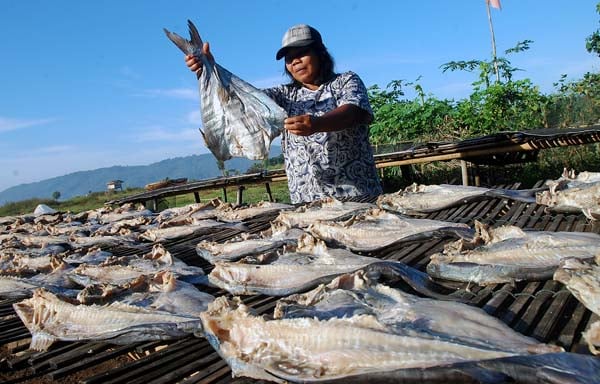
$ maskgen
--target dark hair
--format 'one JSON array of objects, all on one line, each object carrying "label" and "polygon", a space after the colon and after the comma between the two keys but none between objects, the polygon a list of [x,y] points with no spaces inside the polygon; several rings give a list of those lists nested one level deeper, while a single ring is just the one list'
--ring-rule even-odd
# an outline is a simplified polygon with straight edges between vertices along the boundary
[{"label": "dark hair", "polygon": [[[328,81],[336,75],[334,68],[335,65],[333,57],[331,56],[326,47],[322,44],[315,43],[310,45],[310,49],[314,51],[319,60],[319,74],[316,80],[319,85],[324,83]],[[291,79],[289,85],[293,85],[299,87],[303,85],[295,79],[284,64],[284,73]]]}]

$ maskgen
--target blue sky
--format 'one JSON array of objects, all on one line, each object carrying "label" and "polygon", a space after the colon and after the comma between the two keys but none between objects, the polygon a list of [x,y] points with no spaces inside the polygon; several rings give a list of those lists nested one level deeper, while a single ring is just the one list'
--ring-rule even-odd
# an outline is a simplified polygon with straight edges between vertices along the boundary
[{"label": "blue sky", "polygon": [[[3,1],[0,19],[0,191],[15,185],[37,181],[73,172],[117,165],[143,165],[169,158],[208,152],[200,136],[199,97],[195,77],[184,65],[183,54],[164,36],[163,27],[187,37],[187,18],[195,23],[205,41],[209,41],[216,61],[258,88],[283,83],[283,64],[274,58],[284,32],[291,24],[306,23],[319,29],[336,62],[337,71],[353,70],[361,76],[367,86],[376,84],[384,88],[391,80],[419,81],[425,92],[439,98],[460,99],[468,95],[476,75],[456,72],[442,73],[440,66],[452,60],[489,59],[491,54],[490,34],[484,0],[421,0],[417,1],[345,0],[264,1],[132,0],[9,0]],[[553,91],[552,85],[565,73],[569,79],[578,79],[586,72],[600,70],[600,58],[585,51],[585,38],[599,27],[600,16],[595,11],[597,0],[502,0],[502,10],[491,9],[499,54],[526,39],[534,41],[529,51],[509,57],[514,66],[523,69],[516,78],[529,78],[547,94]]]}]

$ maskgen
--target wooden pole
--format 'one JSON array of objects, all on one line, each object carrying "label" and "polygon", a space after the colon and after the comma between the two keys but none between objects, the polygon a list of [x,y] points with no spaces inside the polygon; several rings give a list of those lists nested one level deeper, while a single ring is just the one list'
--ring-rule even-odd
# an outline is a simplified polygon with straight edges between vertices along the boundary
[{"label": "wooden pole", "polygon": [[499,72],[497,59],[496,48],[495,37],[492,20],[491,16],[490,5],[490,0],[484,0],[486,1],[486,5],[488,20],[491,36],[492,50],[493,64],[496,77],[496,82],[500,82]]}]

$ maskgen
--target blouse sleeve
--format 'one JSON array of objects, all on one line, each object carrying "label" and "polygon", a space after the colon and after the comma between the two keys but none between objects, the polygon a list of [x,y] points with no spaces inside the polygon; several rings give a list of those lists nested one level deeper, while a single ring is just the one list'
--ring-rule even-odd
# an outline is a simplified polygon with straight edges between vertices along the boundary
[{"label": "blouse sleeve", "polygon": [[337,106],[341,106],[347,104],[355,105],[365,110],[373,116],[373,112],[369,102],[367,90],[363,82],[357,74],[353,72],[346,72],[340,77],[341,83],[337,94],[335,95],[337,100]]}]

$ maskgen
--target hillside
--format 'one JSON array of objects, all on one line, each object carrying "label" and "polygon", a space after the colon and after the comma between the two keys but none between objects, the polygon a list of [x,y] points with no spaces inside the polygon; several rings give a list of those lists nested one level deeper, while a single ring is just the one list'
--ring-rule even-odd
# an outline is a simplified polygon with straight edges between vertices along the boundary
[{"label": "hillside", "polygon": [[[223,173],[218,169],[216,160],[212,154],[204,154],[168,159],[147,165],[135,166],[115,166],[86,171],[80,171],[32,183],[18,185],[0,192],[0,205],[32,198],[51,198],[54,191],[60,192],[61,200],[87,194],[89,191],[97,192],[106,190],[106,183],[112,180],[123,180],[123,189],[133,187],[144,187],[146,184],[164,179],[187,178],[191,181],[217,177]],[[225,162],[225,168],[229,170],[235,170],[243,173],[255,162],[244,158],[235,158]],[[271,149],[271,157],[280,156],[281,148],[274,145]]]}]

